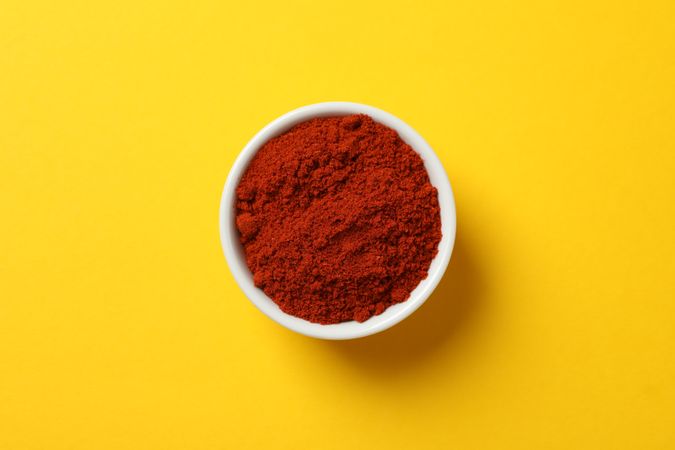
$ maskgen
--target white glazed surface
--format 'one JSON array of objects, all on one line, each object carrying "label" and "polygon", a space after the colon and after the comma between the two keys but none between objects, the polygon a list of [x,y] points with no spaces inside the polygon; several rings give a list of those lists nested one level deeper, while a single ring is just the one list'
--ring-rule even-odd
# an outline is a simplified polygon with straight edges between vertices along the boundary
[{"label": "white glazed surface", "polygon": [[[272,121],[253,137],[244,148],[236,160],[226,180],[220,206],[220,236],[225,257],[237,283],[253,304],[266,315],[288,329],[312,337],[337,340],[358,338],[378,333],[398,323],[410,315],[426,301],[441,280],[451,257],[456,231],[456,213],[453,193],[446,173],[439,159],[424,139],[411,127],[391,114],[371,106],[347,102],[326,102],[306,106],[296,109]],[[422,157],[432,185],[438,190],[441,218],[442,236],[437,255],[431,263],[427,278],[420,282],[407,301],[391,306],[380,315],[374,316],[362,323],[352,321],[329,325],[315,324],[285,313],[260,289],[254,285],[252,275],[246,263],[235,222],[235,210],[236,188],[251,159],[262,145],[272,138],[281,134],[297,124],[316,117],[339,116],[351,114],[367,114],[377,121],[397,131],[401,138]]]}]

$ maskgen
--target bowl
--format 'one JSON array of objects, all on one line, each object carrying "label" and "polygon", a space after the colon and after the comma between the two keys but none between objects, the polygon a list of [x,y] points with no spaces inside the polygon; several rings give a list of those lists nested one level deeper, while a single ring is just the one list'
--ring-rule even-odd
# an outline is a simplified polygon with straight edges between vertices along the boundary
[{"label": "bowl", "polygon": [[[456,213],[453,193],[446,173],[439,159],[429,145],[413,128],[391,114],[371,106],[348,102],[327,102],[304,106],[289,112],[274,120],[257,133],[247,144],[236,159],[228,175],[223,192],[220,207],[220,234],[222,246],[227,262],[238,285],[254,305],[267,316],[284,327],[301,334],[317,338],[339,340],[359,338],[377,333],[389,328],[407,318],[426,301],[441,280],[451,257],[456,231]],[[372,317],[361,323],[354,321],[328,325],[313,323],[285,313],[260,289],[253,283],[253,276],[247,265],[235,221],[235,210],[236,188],[251,159],[268,140],[285,132],[297,124],[316,117],[341,116],[352,114],[367,114],[377,121],[397,131],[401,138],[421,156],[432,185],[437,188],[440,208],[442,238],[439,244],[438,253],[431,263],[427,277],[412,291],[407,301],[390,306],[381,314]]]}]

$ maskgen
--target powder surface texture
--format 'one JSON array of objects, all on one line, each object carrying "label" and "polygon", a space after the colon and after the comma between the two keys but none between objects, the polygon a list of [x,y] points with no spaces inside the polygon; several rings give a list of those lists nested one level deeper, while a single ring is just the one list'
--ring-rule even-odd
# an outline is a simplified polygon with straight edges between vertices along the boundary
[{"label": "powder surface texture", "polygon": [[237,187],[236,224],[254,282],[286,313],[317,323],[330,324],[354,320],[361,322],[408,298],[411,292],[426,276],[441,239],[441,224],[437,190],[431,185],[420,156],[391,129],[364,115],[317,118],[300,124],[263,145],[251,161]]}]

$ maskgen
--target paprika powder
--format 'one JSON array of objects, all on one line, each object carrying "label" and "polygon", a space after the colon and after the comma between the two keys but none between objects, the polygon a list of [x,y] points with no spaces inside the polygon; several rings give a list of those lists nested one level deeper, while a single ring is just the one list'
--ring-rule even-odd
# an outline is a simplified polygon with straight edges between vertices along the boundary
[{"label": "paprika powder", "polygon": [[299,124],[283,134],[270,140],[261,147],[242,176],[236,192],[236,222],[248,266],[253,274],[254,281],[284,312],[312,322],[331,324],[354,320],[361,322],[408,298],[411,292],[426,276],[441,239],[441,224],[437,190],[432,186],[420,156],[391,129],[364,115],[316,118]]}]

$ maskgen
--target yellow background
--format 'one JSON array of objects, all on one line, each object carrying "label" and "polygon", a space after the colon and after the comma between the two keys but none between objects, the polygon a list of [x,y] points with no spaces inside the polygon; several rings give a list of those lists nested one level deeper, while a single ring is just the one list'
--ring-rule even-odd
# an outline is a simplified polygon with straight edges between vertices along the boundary
[{"label": "yellow background", "polygon": [[[79,2],[3,0],[0,9],[0,450],[215,449],[675,449],[675,3],[671,1],[609,1],[297,2],[155,1]],[[363,102],[388,110],[414,126],[437,151],[452,180],[458,206],[457,249],[442,285],[419,312],[387,333],[353,342],[326,342],[295,335],[258,313],[237,288],[220,250],[216,219],[222,184],[240,148],[266,123],[294,107],[329,99]]]}]

